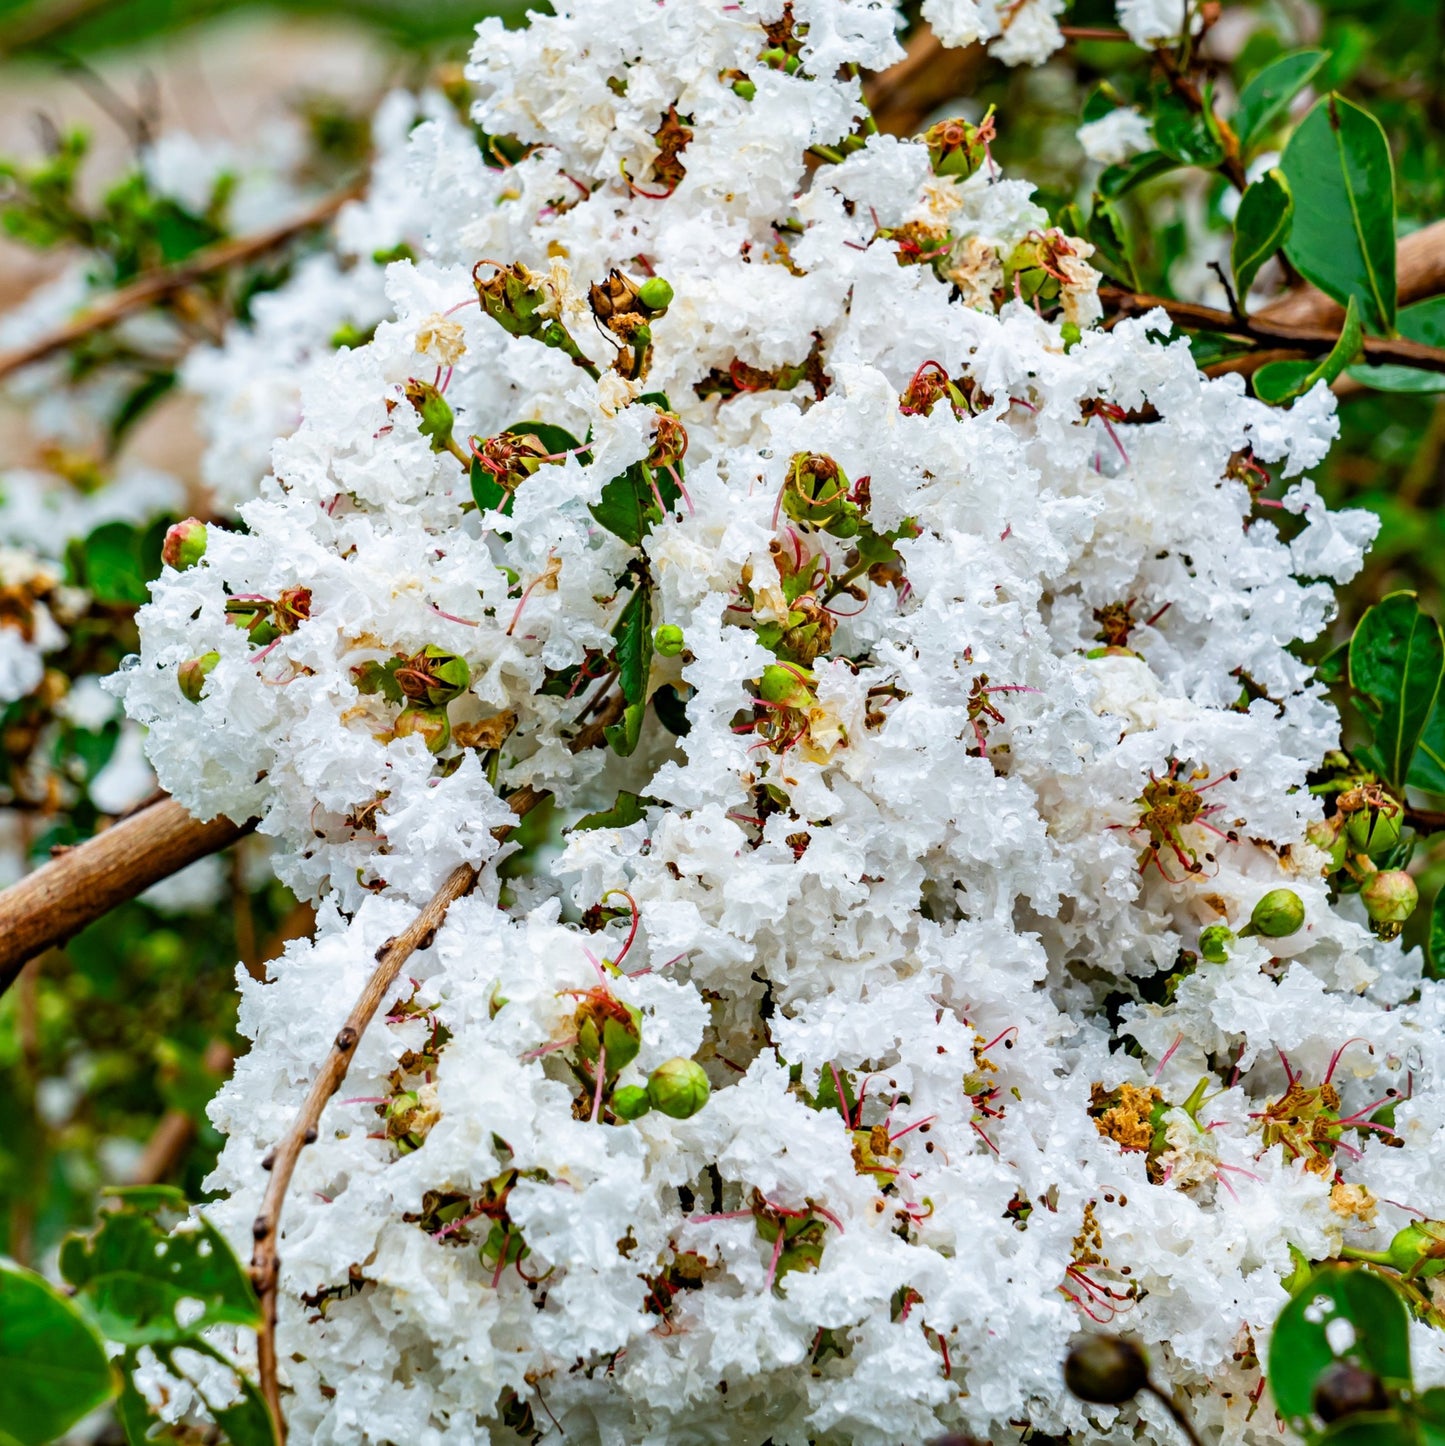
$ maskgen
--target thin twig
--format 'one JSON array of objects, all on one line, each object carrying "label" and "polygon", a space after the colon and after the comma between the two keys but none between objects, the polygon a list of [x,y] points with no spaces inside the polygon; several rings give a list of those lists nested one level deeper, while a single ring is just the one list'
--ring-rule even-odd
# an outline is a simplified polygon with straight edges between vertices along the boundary
[{"label": "thin twig", "polygon": [[[1182,327],[1212,331],[1249,340],[1265,342],[1305,355],[1321,355],[1331,351],[1340,338],[1339,329],[1326,326],[1300,326],[1280,323],[1258,314],[1242,322],[1227,311],[1201,305],[1113,288],[1100,288],[1100,299],[1106,311],[1116,316],[1140,316],[1158,307]],[[1434,372],[1445,372],[1445,350],[1409,340],[1365,336],[1362,351],[1367,362],[1400,364]]]},{"label": "thin twig", "polygon": [[[317,1139],[322,1111],[345,1079],[356,1045],[390,990],[403,964],[416,949],[429,947],[451,904],[474,888],[480,870],[468,862],[456,867],[404,932],[386,941],[376,954],[376,967],[335,1039],[308,1094],[284,1138],[262,1163],[271,1172],[260,1210],[253,1223],[254,1247],[250,1274],[261,1305],[262,1324],[258,1332],[258,1369],[262,1394],[272,1414],[278,1440],[285,1442],[285,1424],[280,1402],[275,1337],[279,1275],[278,1241],[281,1212],[287,1191],[302,1149]],[[626,703],[619,693],[567,743],[572,754],[580,753],[605,742],[605,729],[620,717]],[[541,803],[548,793],[527,786],[513,791],[505,800],[519,819]],[[495,836],[505,840],[515,825],[495,829]]]},{"label": "thin twig", "polygon": [[325,197],[296,217],[261,232],[220,242],[199,252],[185,263],[147,273],[88,307],[54,329],[22,345],[0,353],[0,378],[45,358],[115,324],[132,313],[167,298],[201,280],[276,249],[302,233],[328,222],[345,204],[364,194],[365,180],[359,180],[344,189]]},{"label": "thin twig", "polygon": [[27,960],[46,949],[64,942],[89,924],[156,883],[201,858],[224,849],[255,827],[255,820],[239,825],[224,817],[200,824],[174,799],[165,798],[119,822],[84,843],[68,849],[0,893],[0,995],[8,989]]}]

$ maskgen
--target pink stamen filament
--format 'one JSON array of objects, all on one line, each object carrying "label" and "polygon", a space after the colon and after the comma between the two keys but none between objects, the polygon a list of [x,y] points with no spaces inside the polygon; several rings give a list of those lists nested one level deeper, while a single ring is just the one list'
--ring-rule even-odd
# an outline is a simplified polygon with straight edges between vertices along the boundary
[{"label": "pink stamen filament", "polygon": [[889,1138],[891,1144],[914,1130],[931,1123],[937,1116],[931,1115],[891,1134]]},{"label": "pink stamen filament", "polygon": [[1166,1065],[1183,1042],[1184,1037],[1181,1032],[1163,1056],[1152,1078],[1156,1080],[1160,1077]]},{"label": "pink stamen filament", "polygon": [[604,904],[614,894],[619,895],[627,900],[631,912],[630,929],[620,952],[612,962],[614,966],[620,965],[632,946],[638,931],[640,920],[639,910],[636,901],[626,889],[612,888],[605,892],[600,902]]}]

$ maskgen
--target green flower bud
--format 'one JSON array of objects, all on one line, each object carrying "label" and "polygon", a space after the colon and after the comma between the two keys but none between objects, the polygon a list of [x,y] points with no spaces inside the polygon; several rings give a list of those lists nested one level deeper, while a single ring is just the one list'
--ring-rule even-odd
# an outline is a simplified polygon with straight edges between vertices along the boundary
[{"label": "green flower bud", "polygon": [[397,737],[417,735],[422,738],[429,752],[436,754],[445,749],[450,741],[451,731],[445,707],[421,707],[413,704],[405,707],[397,717],[394,730]]},{"label": "green flower bud", "polygon": [[1251,914],[1250,927],[1253,932],[1268,938],[1281,938],[1290,936],[1299,930],[1305,919],[1304,905],[1298,894],[1288,889],[1274,889],[1265,894],[1256,904]]},{"label": "green flower bud", "polygon": [[1064,1363],[1064,1381],[1070,1392],[1081,1400],[1091,1403],[1117,1405],[1133,1398],[1148,1383],[1148,1362],[1139,1347],[1119,1337],[1092,1333],[1071,1349]]},{"label": "green flower bud", "polygon": [[649,1076],[647,1092],[652,1105],[663,1114],[676,1119],[686,1119],[696,1114],[706,1105],[710,1092],[710,1085],[704,1070],[694,1061],[682,1058],[674,1058],[657,1067]]},{"label": "green flower bud", "polygon": [[203,697],[205,679],[220,661],[220,652],[213,650],[181,663],[177,671],[177,684],[182,695],[193,704],[198,704]]},{"label": "green flower bud", "polygon": [[1211,963],[1221,964],[1227,962],[1229,955],[1229,946],[1235,942],[1236,936],[1227,926],[1220,924],[1207,927],[1201,932],[1199,940],[1199,952],[1202,958]]},{"label": "green flower bud", "polygon": [[1307,826],[1306,835],[1309,842],[1329,855],[1329,871],[1333,872],[1342,867],[1348,850],[1346,832],[1341,828],[1339,818],[1318,820]]},{"label": "green flower bud", "polygon": [[659,314],[665,311],[674,299],[674,290],[670,283],[662,277],[654,276],[644,281],[638,289],[637,299],[646,310],[654,314]]},{"label": "green flower bud", "polygon": [[747,102],[751,102],[756,94],[756,84],[750,80],[741,80],[734,83],[732,87],[734,93]]},{"label": "green flower bud", "polygon": [[1428,1278],[1445,1272],[1445,1223],[1434,1221],[1412,1221],[1395,1234],[1386,1253],[1388,1263],[1395,1269],[1414,1278]]},{"label": "green flower bud", "polygon": [[611,1096],[610,1107],[614,1115],[623,1120],[630,1121],[640,1118],[651,1110],[652,1104],[646,1087],[630,1085],[618,1088]]},{"label": "green flower bud", "polygon": [[1399,844],[1403,828],[1403,808],[1396,800],[1380,792],[1370,804],[1349,814],[1346,826],[1350,846],[1356,851],[1373,856],[1389,852]]},{"label": "green flower bud", "polygon": [[510,335],[521,337],[537,337],[543,329],[545,318],[540,314],[547,304],[548,297],[539,279],[520,263],[507,267],[499,267],[489,279],[484,281],[475,274],[484,263],[478,263],[478,268],[474,269],[474,283],[483,312],[494,320]]},{"label": "green flower bud", "polygon": [[654,638],[654,650],[663,657],[674,657],[682,652],[685,644],[683,631],[679,626],[669,624],[657,628]]},{"label": "green flower bud", "polygon": [[205,554],[208,538],[206,525],[193,517],[172,525],[167,531],[162,544],[161,555],[164,564],[178,570],[184,570],[196,565]]},{"label": "green flower bud", "polygon": [[1417,887],[1412,877],[1402,870],[1385,870],[1370,875],[1361,889],[1360,894],[1375,933],[1385,939],[1398,937],[1403,925],[1417,906],[1419,897]]},{"label": "green flower bud", "polygon": [[1323,1421],[1329,1423],[1360,1412],[1383,1411],[1389,1409],[1389,1400],[1380,1378],[1351,1361],[1337,1360],[1323,1370],[1317,1379],[1312,1396],[1313,1408]]}]

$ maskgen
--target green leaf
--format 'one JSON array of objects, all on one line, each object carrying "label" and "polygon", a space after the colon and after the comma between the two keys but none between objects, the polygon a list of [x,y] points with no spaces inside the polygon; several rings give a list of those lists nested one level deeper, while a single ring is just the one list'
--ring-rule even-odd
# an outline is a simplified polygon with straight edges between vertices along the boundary
[{"label": "green leaf", "polygon": [[1317,363],[1306,361],[1282,361],[1267,363],[1256,371],[1252,380],[1256,396],[1272,405],[1277,405],[1306,393],[1320,381],[1333,382],[1360,353],[1363,335],[1358,306],[1355,298],[1351,296],[1339,337],[1333,348],[1323,360]]},{"label": "green leaf", "polygon": [[1329,687],[1346,681],[1350,644],[1348,639],[1329,651],[1317,664],[1315,670],[1317,679]]},{"label": "green leaf", "polygon": [[491,471],[474,455],[470,466],[469,479],[471,493],[479,510],[483,512],[498,510],[504,515],[510,515],[515,494],[501,486]]},{"label": "green leaf", "polygon": [[[1349,369],[1349,377],[1364,385],[1380,391],[1433,393],[1445,390],[1445,373],[1428,371],[1407,365],[1391,364],[1375,365],[1363,364]],[[1397,314],[1397,329],[1402,337],[1436,347],[1445,347],[1445,295],[1432,297],[1402,309]]]},{"label": "green leaf", "polygon": [[1330,1321],[1341,1317],[1353,1326],[1353,1342],[1341,1353],[1388,1382],[1409,1383],[1408,1313],[1402,1301],[1386,1283],[1370,1272],[1359,1268],[1332,1266],[1322,1268],[1304,1283],[1278,1317],[1268,1350],[1268,1381],[1279,1413],[1293,1423],[1303,1422],[1311,1417],[1313,1391],[1319,1376],[1337,1357],[1325,1331]]},{"label": "green leaf", "polygon": [[1293,99],[1315,76],[1328,57],[1328,52],[1321,50],[1300,50],[1283,55],[1258,71],[1242,90],[1232,123],[1242,149],[1246,150],[1282,116]]},{"label": "green leaf", "polygon": [[1302,275],[1344,306],[1352,295],[1359,300],[1367,328],[1384,334],[1394,330],[1396,308],[1394,165],[1382,126],[1370,113],[1332,93],[1312,109],[1289,140],[1280,163],[1294,196],[1294,222],[1285,252]]},{"label": "green leaf", "polygon": [[1235,229],[1231,250],[1231,266],[1241,307],[1260,268],[1284,243],[1290,233],[1293,211],[1293,200],[1285,175],[1277,168],[1273,168],[1247,188],[1241,199],[1235,221]]},{"label": "green leaf", "polygon": [[632,546],[637,546],[656,523],[662,521],[663,511],[658,505],[659,495],[664,508],[671,508],[681,494],[665,470],[655,474],[642,462],[631,465],[624,473],[604,485],[599,501],[589,508],[598,523]]},{"label": "green leaf", "polygon": [[1107,197],[1096,192],[1085,236],[1096,247],[1096,253],[1109,272],[1131,290],[1138,290],[1138,276],[1131,252],[1127,229],[1117,208]]},{"label": "green leaf", "polygon": [[1379,1412],[1355,1413],[1337,1422],[1315,1438],[1319,1446],[1417,1446],[1417,1438],[1408,1414],[1404,1409]]},{"label": "green leaf", "polygon": [[91,591],[100,603],[112,605],[142,605],[149,599],[149,584],[160,572],[159,540],[152,548],[146,532],[126,522],[117,521],[100,525],[81,541],[70,543],[68,555],[76,582]]},{"label": "green leaf", "polygon": [[639,580],[612,629],[612,635],[616,641],[615,655],[618,668],[618,686],[627,706],[621,722],[604,729],[609,744],[620,756],[630,756],[639,741],[653,650],[651,591],[651,581],[644,575]]},{"label": "green leaf", "polygon": [[686,702],[683,696],[684,690],[690,697],[692,690],[686,686],[667,683],[657,688],[651,699],[652,706],[660,721],[667,730],[677,736],[685,736],[690,732],[691,724],[686,709]]},{"label": "green leaf", "polygon": [[1109,166],[1100,174],[1097,184],[1098,193],[1114,200],[1147,181],[1177,168],[1178,162],[1159,149],[1142,152],[1124,161]]},{"label": "green leaf", "polygon": [[606,828],[618,828],[627,827],[646,818],[646,807],[659,801],[643,795],[621,790],[610,808],[585,815],[570,827],[569,832]]},{"label": "green leaf", "polygon": [[[105,1214],[97,1231],[90,1237],[71,1235],[60,1248],[60,1271],[109,1339],[129,1345],[179,1342],[216,1323],[258,1326],[259,1311],[249,1278],[222,1235],[202,1218],[192,1226],[167,1234],[150,1214],[134,1209]],[[176,1305],[187,1299],[200,1301],[204,1308],[199,1317],[182,1327],[176,1319]]]},{"label": "green leaf", "polygon": [[1431,908],[1427,940],[1428,976],[1435,979],[1445,978],[1445,886],[1436,892]]},{"label": "green leaf", "polygon": [[64,1434],[72,1425],[111,1396],[117,1387],[101,1339],[76,1306],[33,1272],[0,1265],[0,1437],[7,1435],[21,1446],[39,1446]]},{"label": "green leaf", "polygon": [[1156,99],[1152,129],[1155,142],[1160,152],[1178,163],[1209,168],[1220,164],[1224,158],[1224,150],[1218,135],[1207,114],[1200,112],[1172,93],[1167,92]]},{"label": "green leaf", "polygon": [[1356,628],[1350,644],[1349,671],[1351,687],[1360,696],[1361,710],[1373,724],[1374,740],[1364,756],[1396,789],[1404,786],[1418,742],[1437,699],[1445,665],[1445,643],[1438,623],[1420,610],[1414,593],[1397,591],[1366,611]]}]

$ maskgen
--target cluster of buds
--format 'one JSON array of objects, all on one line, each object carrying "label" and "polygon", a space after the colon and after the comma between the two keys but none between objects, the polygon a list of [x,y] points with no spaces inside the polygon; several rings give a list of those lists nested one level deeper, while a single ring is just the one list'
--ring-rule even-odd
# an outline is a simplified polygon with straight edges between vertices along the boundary
[{"label": "cluster of buds", "polygon": [[1230,948],[1238,937],[1262,937],[1268,939],[1281,939],[1294,935],[1304,925],[1306,914],[1304,903],[1296,891],[1281,887],[1266,892],[1256,903],[1247,924],[1236,934],[1224,924],[1211,925],[1200,932],[1199,954],[1207,963],[1227,963]]},{"label": "cluster of buds", "polygon": [[[483,259],[473,269],[473,281],[482,311],[511,336],[530,339],[560,351],[595,380],[599,375],[597,369],[582,352],[558,314],[559,309],[555,298],[540,278],[519,262],[508,265]],[[484,280],[479,274],[483,266],[494,267],[493,275]]]},{"label": "cluster of buds", "polygon": [[614,267],[603,283],[593,283],[589,289],[589,302],[596,321],[620,344],[614,367],[620,374],[630,379],[638,379],[646,375],[653,340],[651,326],[653,321],[665,314],[674,297],[673,288],[664,278],[653,276],[638,284]]},{"label": "cluster of buds", "polygon": [[1309,826],[1306,837],[1329,857],[1328,871],[1341,889],[1357,889],[1374,933],[1385,940],[1397,938],[1418,904],[1420,894],[1413,878],[1403,867],[1388,866],[1405,862],[1409,851],[1403,841],[1405,811],[1401,802],[1371,775],[1352,774],[1323,785],[1320,791],[1337,790],[1331,815]]},{"label": "cluster of buds", "polygon": [[396,736],[420,735],[431,753],[440,753],[452,739],[446,706],[469,688],[472,676],[466,659],[430,643],[412,655],[397,655],[383,663],[372,660],[352,668],[352,677],[360,693],[367,695],[381,694],[387,701],[402,707],[394,728]]},{"label": "cluster of buds", "polygon": [[645,1086],[626,1086],[613,1090],[610,1108],[618,1119],[632,1121],[654,1110],[673,1119],[687,1119],[699,1113],[709,1099],[711,1088],[706,1073],[695,1061],[676,1056],[651,1071]]}]

